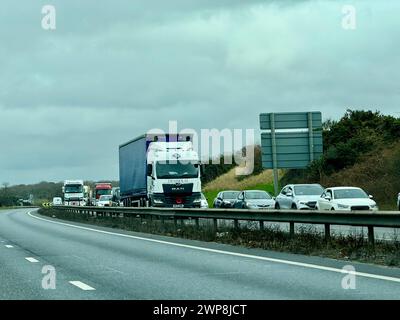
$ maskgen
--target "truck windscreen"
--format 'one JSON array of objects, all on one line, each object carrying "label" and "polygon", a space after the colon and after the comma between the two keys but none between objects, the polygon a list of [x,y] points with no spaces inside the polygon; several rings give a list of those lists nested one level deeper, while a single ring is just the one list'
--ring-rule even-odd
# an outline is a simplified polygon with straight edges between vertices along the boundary
[{"label": "truck windscreen", "polygon": [[97,189],[96,191],[96,195],[100,196],[103,195],[111,195],[112,190],[110,189]]},{"label": "truck windscreen", "polygon": [[81,185],[66,185],[65,188],[65,193],[82,193],[83,191],[83,186]]},{"label": "truck windscreen", "polygon": [[156,172],[157,178],[161,179],[190,178],[197,178],[199,173],[199,166],[191,163],[181,163],[176,161],[172,163],[156,163]]}]

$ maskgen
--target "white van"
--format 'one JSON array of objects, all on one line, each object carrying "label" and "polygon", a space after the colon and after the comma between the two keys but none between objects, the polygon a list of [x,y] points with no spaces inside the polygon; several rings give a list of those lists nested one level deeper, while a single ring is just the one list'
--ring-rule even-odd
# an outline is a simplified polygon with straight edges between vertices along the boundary
[{"label": "white van", "polygon": [[64,204],[62,202],[62,198],[60,197],[54,197],[53,200],[53,205],[55,206]]}]

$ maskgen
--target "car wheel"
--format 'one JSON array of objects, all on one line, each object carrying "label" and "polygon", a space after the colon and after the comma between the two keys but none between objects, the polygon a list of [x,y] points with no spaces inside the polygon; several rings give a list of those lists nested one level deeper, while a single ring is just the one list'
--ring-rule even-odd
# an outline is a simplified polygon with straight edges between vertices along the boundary
[{"label": "car wheel", "polygon": [[331,211],[335,211],[335,208],[333,207],[332,206]]},{"label": "car wheel", "polygon": [[296,204],[292,204],[292,207],[290,207],[294,210],[297,210],[297,208]]},{"label": "car wheel", "polygon": [[275,209],[279,210],[280,208],[280,206],[278,202],[276,202],[275,205]]}]

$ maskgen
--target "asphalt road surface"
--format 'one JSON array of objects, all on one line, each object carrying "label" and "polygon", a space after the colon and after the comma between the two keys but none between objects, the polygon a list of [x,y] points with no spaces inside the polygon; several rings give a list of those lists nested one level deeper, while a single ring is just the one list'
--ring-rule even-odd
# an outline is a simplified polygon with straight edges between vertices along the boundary
[{"label": "asphalt road surface", "polygon": [[[289,254],[210,243],[143,234],[62,221],[41,216],[29,209],[0,210],[0,299],[209,299],[400,299],[400,269]],[[344,273],[342,267],[350,265],[355,269],[355,274]]]}]

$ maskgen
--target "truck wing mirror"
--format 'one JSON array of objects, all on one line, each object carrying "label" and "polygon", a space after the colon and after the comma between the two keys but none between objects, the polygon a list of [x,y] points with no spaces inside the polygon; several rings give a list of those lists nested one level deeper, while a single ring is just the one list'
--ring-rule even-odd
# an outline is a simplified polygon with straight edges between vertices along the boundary
[{"label": "truck wing mirror", "polygon": [[148,164],[147,167],[147,175],[150,176],[152,175],[153,168],[152,164]]}]

